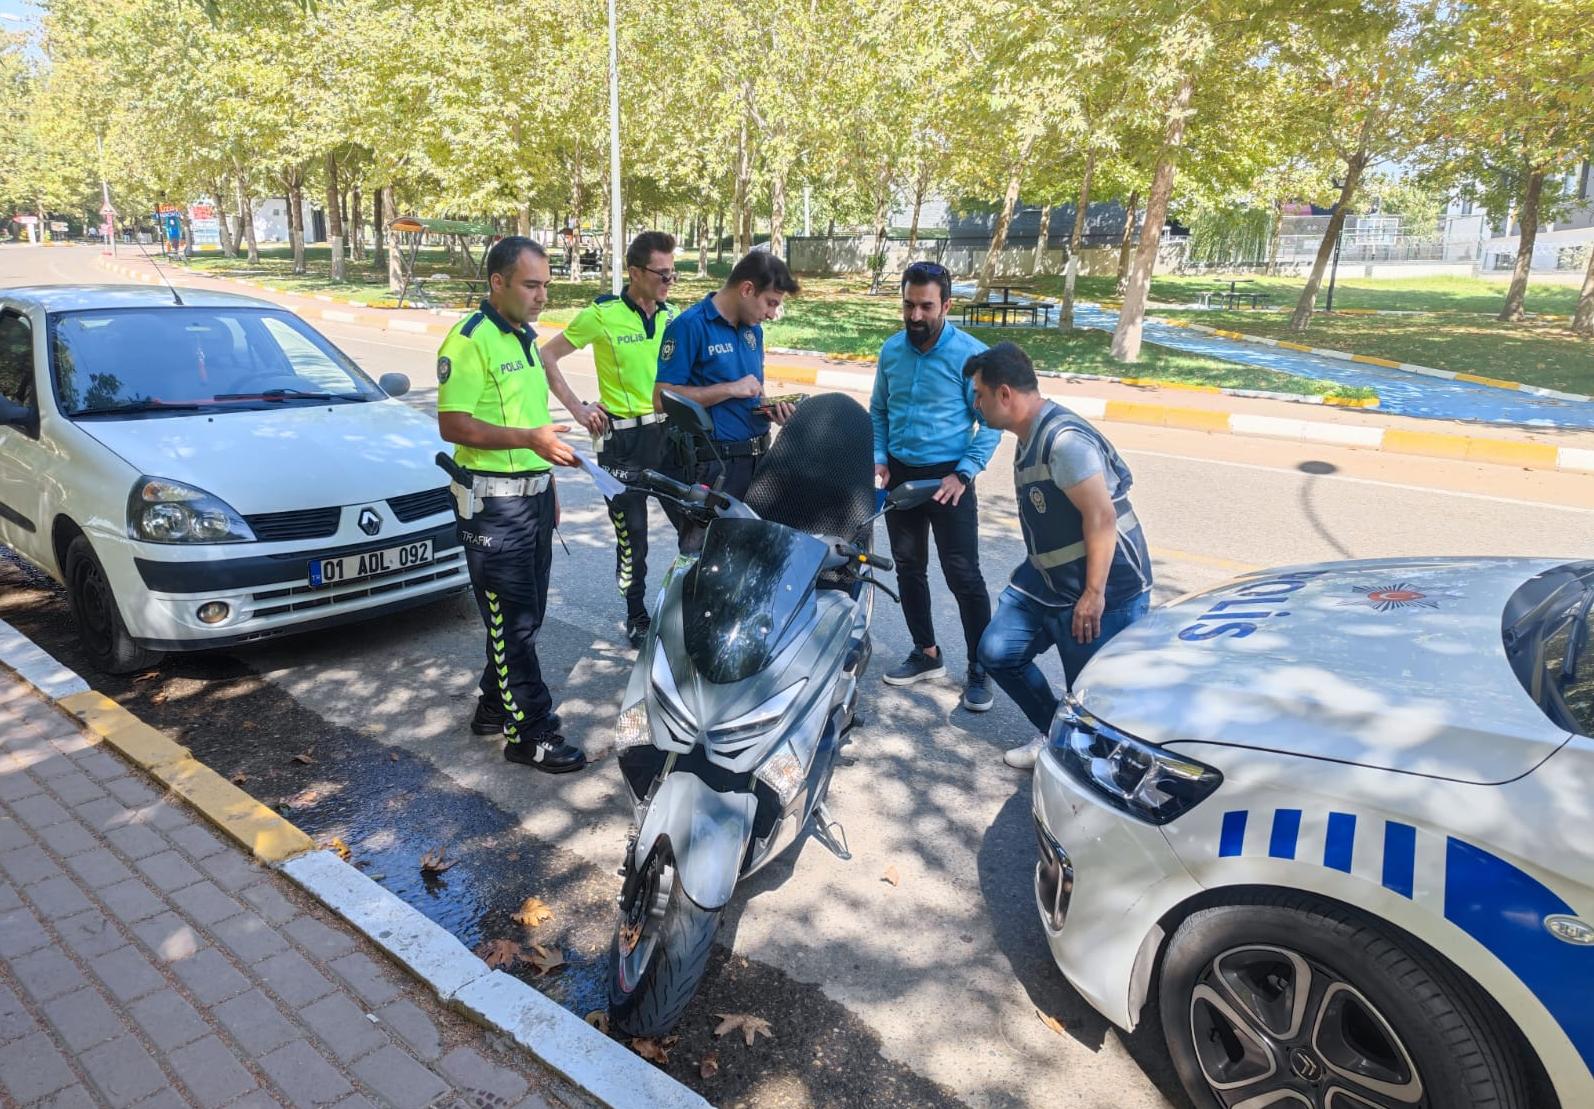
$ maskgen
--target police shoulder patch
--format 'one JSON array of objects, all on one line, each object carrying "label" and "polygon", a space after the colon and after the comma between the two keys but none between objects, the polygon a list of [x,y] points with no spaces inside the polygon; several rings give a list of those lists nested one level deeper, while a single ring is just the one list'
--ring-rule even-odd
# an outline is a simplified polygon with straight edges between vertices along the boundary
[{"label": "police shoulder patch", "polygon": [[672,357],[676,348],[676,341],[672,338],[666,338],[661,345],[660,354],[661,360],[667,360]]},{"label": "police shoulder patch", "polygon": [[451,375],[451,360],[446,356],[439,356],[437,363],[437,379],[440,384],[446,383]]}]

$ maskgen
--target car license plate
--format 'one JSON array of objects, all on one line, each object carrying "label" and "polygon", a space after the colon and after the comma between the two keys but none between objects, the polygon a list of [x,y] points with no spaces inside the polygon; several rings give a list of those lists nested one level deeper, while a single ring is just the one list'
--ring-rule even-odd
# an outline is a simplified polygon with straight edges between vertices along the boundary
[{"label": "car license plate", "polygon": [[308,569],[309,584],[314,587],[332,585],[427,564],[433,561],[432,541],[428,539],[390,548],[310,561]]}]

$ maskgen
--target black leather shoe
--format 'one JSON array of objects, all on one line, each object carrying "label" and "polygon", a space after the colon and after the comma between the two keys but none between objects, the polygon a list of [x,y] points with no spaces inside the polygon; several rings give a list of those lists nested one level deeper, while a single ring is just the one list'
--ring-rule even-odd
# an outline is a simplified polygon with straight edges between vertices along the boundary
[{"label": "black leather shoe", "polygon": [[588,764],[583,751],[569,744],[558,732],[545,733],[534,739],[527,739],[506,742],[503,755],[507,761],[532,766],[547,773],[560,774],[582,770]]},{"label": "black leather shoe", "polygon": [[502,734],[507,720],[507,714],[500,705],[490,704],[484,699],[479,699],[476,709],[470,724],[471,731],[477,735],[493,735]]},{"label": "black leather shoe", "polygon": [[626,625],[626,636],[632,647],[639,650],[643,645],[651,625],[651,617],[644,612],[628,619]]}]

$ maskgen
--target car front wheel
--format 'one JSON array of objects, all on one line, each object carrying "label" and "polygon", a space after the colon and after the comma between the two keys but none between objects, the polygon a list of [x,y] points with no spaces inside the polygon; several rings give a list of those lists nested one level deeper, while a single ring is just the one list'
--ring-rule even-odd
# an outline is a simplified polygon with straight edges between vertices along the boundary
[{"label": "car front wheel", "polygon": [[1530,1105],[1523,1062],[1503,1019],[1441,960],[1369,917],[1307,895],[1280,893],[1196,912],[1182,922],[1170,940],[1159,977],[1161,1020],[1168,1050],[1195,1105],[1228,1109],[1526,1109]]},{"label": "car front wheel", "polygon": [[69,605],[77,626],[81,644],[94,666],[105,673],[124,674],[148,668],[160,660],[162,654],[141,647],[133,641],[122,619],[109,581],[87,538],[81,535],[74,538],[68,546],[64,563],[64,574]]}]

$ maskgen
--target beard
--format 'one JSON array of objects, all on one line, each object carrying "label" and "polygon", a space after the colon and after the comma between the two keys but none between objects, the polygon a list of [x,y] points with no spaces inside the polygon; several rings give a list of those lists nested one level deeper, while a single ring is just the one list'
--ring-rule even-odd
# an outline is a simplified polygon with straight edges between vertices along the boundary
[{"label": "beard", "polygon": [[904,326],[910,340],[921,342],[931,336],[937,330],[940,321],[931,322],[925,321],[906,322]]}]

